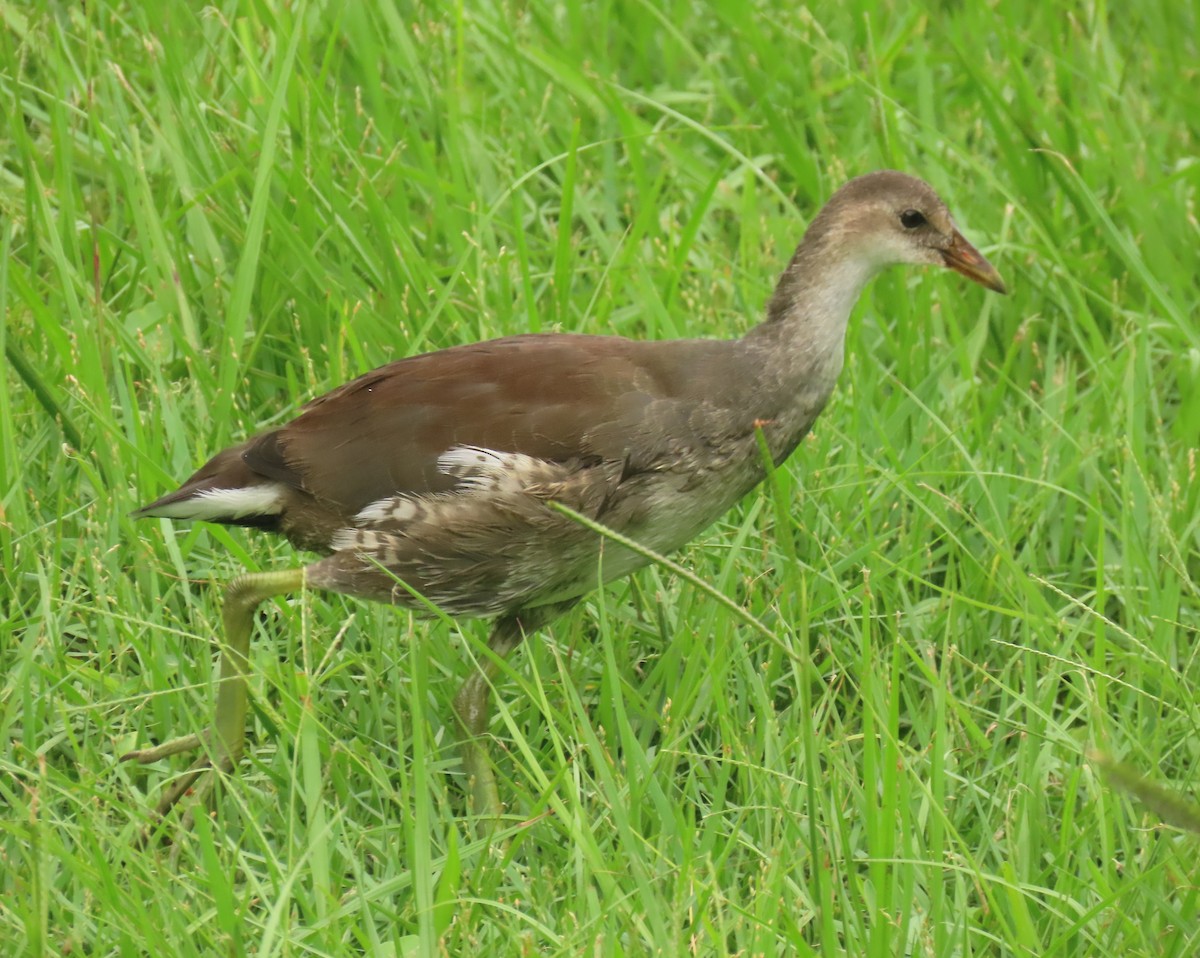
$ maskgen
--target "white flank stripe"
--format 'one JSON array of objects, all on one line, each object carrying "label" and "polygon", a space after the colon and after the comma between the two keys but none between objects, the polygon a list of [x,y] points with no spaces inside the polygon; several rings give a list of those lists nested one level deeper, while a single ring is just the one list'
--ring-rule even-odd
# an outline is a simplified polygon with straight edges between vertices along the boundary
[{"label": "white flank stripe", "polygon": [[246,488],[215,489],[202,492],[191,498],[161,506],[145,515],[170,518],[207,521],[233,520],[255,515],[275,515],[282,511],[282,487],[275,484],[265,484]]},{"label": "white flank stripe", "polygon": [[438,460],[438,468],[442,473],[459,477],[468,476],[496,476],[507,470],[511,460],[527,458],[517,454],[503,453],[481,447],[469,446],[458,446],[443,452]]},{"label": "white flank stripe", "polygon": [[360,511],[355,517],[356,522],[364,525],[376,522],[405,522],[411,520],[417,515],[419,510],[417,505],[410,497],[402,496],[392,496],[369,504]]},{"label": "white flank stripe", "polygon": [[329,547],[331,551],[336,552],[350,550],[359,546],[359,530],[355,529],[344,529],[335,532],[331,538]]},{"label": "white flank stripe", "polygon": [[438,471],[458,479],[463,490],[470,491],[508,493],[520,491],[529,481],[537,481],[536,477],[545,470],[546,464],[543,460],[520,453],[502,452],[476,446],[460,446],[449,449],[438,457]]}]

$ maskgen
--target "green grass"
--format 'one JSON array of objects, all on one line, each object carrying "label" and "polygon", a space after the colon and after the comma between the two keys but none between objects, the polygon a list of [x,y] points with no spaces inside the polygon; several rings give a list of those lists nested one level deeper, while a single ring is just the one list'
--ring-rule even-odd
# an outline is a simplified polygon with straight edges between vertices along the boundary
[{"label": "green grass", "polygon": [[[547,3],[428,5],[285,3],[0,3],[0,303],[7,368],[0,384],[0,802],[0,953],[7,955],[510,955],[1193,956],[1200,948],[1198,840],[1104,780],[1086,754],[1096,748],[1185,801],[1200,788],[1200,288],[1197,281],[1200,102],[1195,8],[1184,5],[919,4]],[[449,702],[486,638],[486,624],[415,621],[405,612],[312,594],[275,606],[255,640],[252,749],[213,811],[171,852],[130,846],[178,762],[142,769],[117,765],[117,753],[207,723],[222,579],[301,561],[286,545],[239,531],[127,518],[224,445],[290,417],[306,399],[391,358],[491,336],[549,328],[648,337],[737,334],[753,323],[811,213],[848,176],[887,165],[924,175],[1013,288],[997,298],[949,273],[894,271],[873,284],[852,322],[840,391],[788,467],[678,557],[708,589],[656,567],[608,589],[511,658],[494,727],[512,822],[506,851],[475,841],[462,812]]]}]

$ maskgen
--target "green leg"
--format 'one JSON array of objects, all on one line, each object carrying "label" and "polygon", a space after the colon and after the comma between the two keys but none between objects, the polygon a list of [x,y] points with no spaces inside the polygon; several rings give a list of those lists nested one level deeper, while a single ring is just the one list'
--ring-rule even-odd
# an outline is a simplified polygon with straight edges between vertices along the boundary
[{"label": "green leg", "polygon": [[[454,709],[463,737],[460,747],[469,790],[468,812],[478,816],[480,832],[486,833],[499,822],[503,812],[492,764],[486,744],[491,686],[498,671],[498,663],[490,657],[481,663],[480,669],[465,681],[454,699]],[[513,617],[504,617],[496,622],[489,640],[489,649],[502,660],[522,641],[523,633],[519,622]]]},{"label": "green leg", "polygon": [[465,681],[454,699],[454,709],[463,737],[460,748],[468,784],[469,802],[468,811],[477,817],[478,831],[484,838],[499,824],[503,813],[492,762],[487,749],[489,714],[489,698],[493,682],[499,670],[498,663],[520,644],[526,636],[569,610],[576,602],[567,602],[528,609],[496,619],[489,641],[489,648],[495,655],[480,663],[480,669]]},{"label": "green leg", "polygon": [[[122,756],[121,760],[148,764],[183,752],[200,750],[204,752],[163,795],[155,809],[155,820],[162,818],[183,798],[194,791],[196,804],[201,804],[210,791],[219,775],[233,770],[243,751],[248,700],[247,689],[248,655],[255,610],[264,600],[301,589],[306,581],[304,568],[269,572],[245,574],[233,580],[227,587],[223,609],[224,632],[215,713],[212,727],[203,734],[193,734],[172,740],[156,747],[133,751]],[[182,826],[190,827],[192,813],[189,809]]]}]

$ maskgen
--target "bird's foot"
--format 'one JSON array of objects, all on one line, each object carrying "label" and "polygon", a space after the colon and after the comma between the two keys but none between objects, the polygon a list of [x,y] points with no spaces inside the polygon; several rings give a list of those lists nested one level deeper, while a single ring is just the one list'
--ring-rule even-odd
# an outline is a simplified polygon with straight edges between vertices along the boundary
[{"label": "bird's foot", "polygon": [[156,805],[150,822],[142,832],[138,840],[139,847],[148,844],[162,820],[178,805],[187,798],[187,806],[180,821],[180,828],[189,830],[194,822],[195,808],[204,806],[218,779],[233,770],[237,757],[227,746],[217,731],[213,729],[203,734],[193,734],[173,739],[158,746],[126,752],[119,760],[147,764],[185,752],[200,751],[201,755],[167,787]]},{"label": "bird's foot", "polygon": [[503,824],[504,813],[491,760],[486,749],[480,742],[468,739],[460,745],[467,787],[468,812],[475,820],[476,830],[480,837],[487,837]]},{"label": "bird's foot", "polygon": [[131,761],[140,764],[150,764],[160,760],[183,752],[194,751],[205,746],[205,736],[198,734],[189,734],[169,741],[154,747],[134,750],[121,755],[119,760],[123,762]]}]

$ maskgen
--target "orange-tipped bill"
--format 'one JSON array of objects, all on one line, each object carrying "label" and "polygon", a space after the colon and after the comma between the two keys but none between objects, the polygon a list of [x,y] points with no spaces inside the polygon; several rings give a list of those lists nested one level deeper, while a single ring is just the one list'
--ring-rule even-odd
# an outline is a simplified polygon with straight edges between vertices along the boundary
[{"label": "orange-tipped bill", "polygon": [[1000,294],[1007,294],[1007,289],[996,269],[956,230],[950,247],[941,251],[946,266],[962,274],[977,283]]}]

